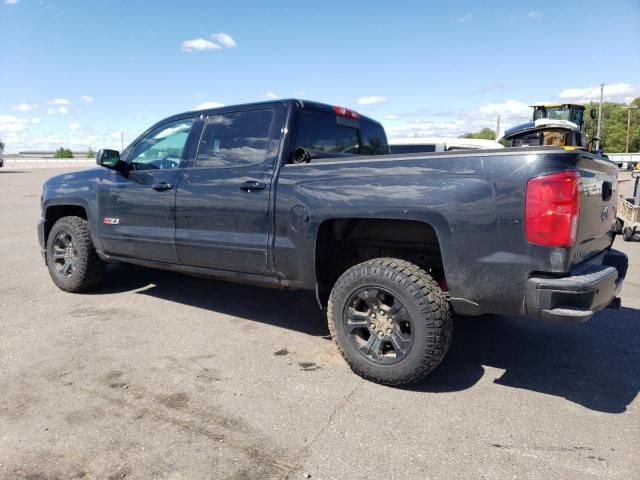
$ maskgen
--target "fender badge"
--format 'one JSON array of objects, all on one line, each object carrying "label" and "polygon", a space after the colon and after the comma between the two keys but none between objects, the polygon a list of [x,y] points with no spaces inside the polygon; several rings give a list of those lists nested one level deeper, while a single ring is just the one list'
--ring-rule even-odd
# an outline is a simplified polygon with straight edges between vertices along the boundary
[{"label": "fender badge", "polygon": [[607,206],[605,206],[602,211],[601,213],[601,217],[600,217],[603,222],[608,218],[609,211],[609,207]]},{"label": "fender badge", "polygon": [[119,224],[119,218],[104,217],[103,222],[105,224],[111,225],[115,225]]}]

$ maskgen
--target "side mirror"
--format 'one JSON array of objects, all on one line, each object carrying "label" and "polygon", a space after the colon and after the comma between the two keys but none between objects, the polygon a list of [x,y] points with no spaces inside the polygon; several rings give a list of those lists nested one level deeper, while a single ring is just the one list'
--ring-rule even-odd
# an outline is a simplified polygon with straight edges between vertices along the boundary
[{"label": "side mirror", "polygon": [[596,109],[592,108],[591,110],[590,108],[590,118],[594,120],[596,119],[597,115]]},{"label": "side mirror", "polygon": [[97,165],[116,170],[121,169],[122,165],[119,152],[115,150],[103,149],[104,150],[99,150],[96,156],[96,163]]}]

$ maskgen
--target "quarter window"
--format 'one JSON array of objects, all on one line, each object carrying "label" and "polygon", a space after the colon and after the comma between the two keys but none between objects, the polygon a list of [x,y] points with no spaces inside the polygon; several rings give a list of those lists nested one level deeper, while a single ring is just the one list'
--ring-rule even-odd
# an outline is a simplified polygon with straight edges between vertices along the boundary
[{"label": "quarter window", "polygon": [[204,129],[197,158],[196,167],[203,168],[218,168],[239,167],[263,163],[266,158],[270,134],[274,113],[272,109],[228,113],[210,116]]},{"label": "quarter window", "polygon": [[361,132],[362,144],[359,152],[364,155],[382,155],[389,154],[389,148],[384,130],[381,126],[375,123],[366,120],[361,122]]},{"label": "quarter window", "polygon": [[136,170],[165,169],[181,167],[182,161],[182,157],[184,148],[193,123],[193,119],[185,119],[168,123],[160,126],[154,129],[136,144],[133,149],[130,161],[130,165]]}]

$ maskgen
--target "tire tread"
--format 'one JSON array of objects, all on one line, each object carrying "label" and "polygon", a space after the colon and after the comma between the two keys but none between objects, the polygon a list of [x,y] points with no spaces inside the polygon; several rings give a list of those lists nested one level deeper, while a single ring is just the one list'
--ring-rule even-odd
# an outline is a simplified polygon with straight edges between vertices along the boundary
[{"label": "tire tread", "polygon": [[104,275],[104,263],[97,254],[91,238],[90,232],[87,220],[83,218],[75,216],[68,216],[58,219],[52,228],[47,243],[47,251],[49,255],[51,248],[51,243],[57,234],[57,230],[63,227],[73,232],[77,252],[79,257],[77,274],[67,281],[61,280],[53,271],[49,258],[47,264],[52,278],[55,284],[64,291],[75,293],[79,293],[88,291],[96,287],[102,282]]},{"label": "tire tread", "polygon": [[[387,257],[383,257],[370,260],[356,265],[347,270],[338,280],[331,293],[328,304],[327,313],[329,329],[333,340],[342,356],[353,371],[367,380],[387,385],[401,385],[415,382],[424,378],[441,363],[450,345],[453,332],[452,316],[449,302],[445,294],[433,277],[420,267],[405,260]],[[431,344],[435,344],[434,349],[423,352],[420,363],[410,374],[392,379],[377,377],[365,371],[352,362],[337,340],[336,327],[334,320],[335,297],[338,291],[353,278],[371,274],[376,275],[383,275],[403,288],[413,299],[425,315],[424,321],[429,333],[428,338]]]}]

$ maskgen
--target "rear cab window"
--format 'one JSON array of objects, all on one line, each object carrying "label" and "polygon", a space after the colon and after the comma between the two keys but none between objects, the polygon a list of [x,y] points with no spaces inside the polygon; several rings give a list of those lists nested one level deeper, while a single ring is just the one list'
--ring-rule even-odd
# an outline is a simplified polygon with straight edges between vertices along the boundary
[{"label": "rear cab window", "polygon": [[296,148],[303,148],[314,151],[344,155],[382,155],[389,154],[389,148],[384,130],[379,124],[363,117],[357,119],[341,116],[331,111],[318,110],[311,108],[305,108],[300,111],[296,140],[295,144]]}]

